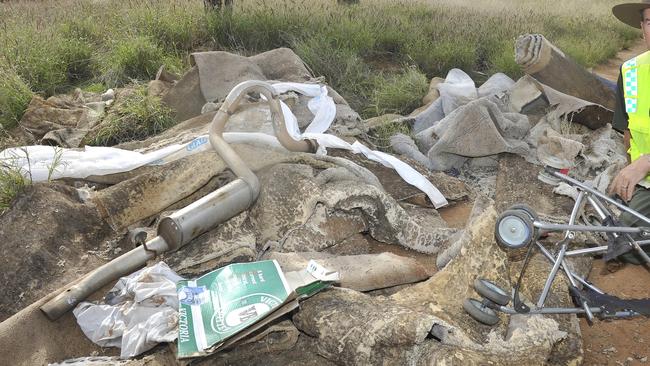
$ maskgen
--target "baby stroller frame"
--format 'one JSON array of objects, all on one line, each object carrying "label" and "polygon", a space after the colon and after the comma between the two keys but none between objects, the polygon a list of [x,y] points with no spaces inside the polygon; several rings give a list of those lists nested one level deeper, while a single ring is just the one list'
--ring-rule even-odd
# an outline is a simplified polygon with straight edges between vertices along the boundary
[{"label": "baby stroller frame", "polygon": [[[650,244],[650,219],[615,200],[553,168],[546,167],[544,173],[557,180],[564,181],[578,190],[578,194],[570,216],[568,224],[554,224],[541,221],[533,209],[526,205],[518,204],[511,207],[499,216],[495,225],[495,237],[497,242],[507,249],[515,249],[528,248],[522,269],[511,295],[492,282],[485,279],[475,279],[474,286],[476,292],[482,296],[482,300],[467,298],[463,304],[464,309],[479,322],[490,325],[496,324],[499,320],[496,311],[508,314],[584,314],[590,324],[595,315],[601,318],[622,318],[643,315],[650,316],[650,299],[623,299],[607,294],[573,271],[566,258],[574,256],[585,255],[604,254],[604,259],[609,260],[634,249],[648,264],[650,258],[641,247]],[[538,249],[551,262],[552,267],[536,304],[531,308],[520,300],[519,289],[534,248]],[[554,280],[561,269],[569,281],[569,291],[577,307],[557,308],[545,307],[545,303]],[[576,232],[602,232],[607,238],[607,245],[569,250],[569,245],[574,238]],[[635,216],[646,223],[649,227],[622,227],[607,206],[612,205]],[[557,252],[553,253],[539,240],[540,236],[549,232],[565,232],[564,238],[556,243]],[[589,219],[584,226],[576,224],[579,215],[588,203],[597,214],[595,226]],[[632,238],[633,233],[642,240]],[[506,306],[513,300],[513,307]]]}]

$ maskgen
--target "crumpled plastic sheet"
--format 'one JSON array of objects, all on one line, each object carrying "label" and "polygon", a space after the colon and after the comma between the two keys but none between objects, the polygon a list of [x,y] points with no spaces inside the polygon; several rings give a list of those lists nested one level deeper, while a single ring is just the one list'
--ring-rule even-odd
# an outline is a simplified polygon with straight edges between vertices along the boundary
[{"label": "crumpled plastic sheet", "polygon": [[105,297],[103,304],[96,304],[88,302],[82,302],[72,311],[79,325],[86,336],[97,345],[104,347],[121,347],[120,357],[124,359],[136,356],[152,348],[157,344],[163,342],[173,342],[177,337],[178,307],[178,300],[175,283],[183,279],[172,270],[162,261],[155,265],[138,271],[126,277],[121,278]]},{"label": "crumpled plastic sheet", "polygon": [[[203,135],[186,144],[175,144],[144,154],[137,152],[108,147],[94,147],[86,146],[84,150],[67,149],[49,146],[29,146],[6,149],[0,152],[0,161],[17,168],[30,177],[32,181],[42,181],[61,178],[85,178],[92,175],[104,175],[128,171],[144,165],[154,165],[161,164],[200,152],[212,149],[207,135]],[[390,155],[369,149],[357,141],[351,144],[333,135],[324,133],[335,119],[336,107],[325,86],[314,84],[290,83],[278,83],[271,86],[279,93],[294,91],[312,98],[308,103],[308,107],[315,117],[302,134],[299,129],[296,117],[285,103],[281,103],[287,129],[292,138],[297,140],[314,139],[319,143],[319,154],[326,154],[326,148],[337,148],[363,154],[369,159],[393,169],[406,181],[425,192],[437,209],[449,203],[435,186],[409,165]],[[233,138],[233,134],[223,133],[226,141]],[[250,138],[257,139],[262,134],[254,134]],[[235,133],[240,138],[246,133]]]}]

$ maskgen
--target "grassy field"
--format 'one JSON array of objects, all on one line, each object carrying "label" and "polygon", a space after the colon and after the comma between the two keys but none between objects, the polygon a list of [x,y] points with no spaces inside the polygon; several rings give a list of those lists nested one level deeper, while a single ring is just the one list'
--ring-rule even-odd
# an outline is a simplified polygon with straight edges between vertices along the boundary
[{"label": "grassy field", "polygon": [[338,6],[335,0],[236,0],[233,11],[205,14],[201,0],[144,1],[88,0],[11,1],[0,4],[0,125],[9,128],[17,124],[33,92],[47,96],[77,87],[99,90],[153,77],[161,63],[180,73],[187,68],[187,55],[194,50],[230,50],[247,55],[279,47],[291,47],[309,66],[315,75],[322,76],[349,101],[365,118],[386,112],[407,113],[415,107],[427,88],[427,78],[444,75],[451,67],[461,68],[480,80],[500,70],[515,78],[521,74],[513,59],[513,45],[517,36],[524,33],[541,33],[583,65],[592,66],[612,56],[640,34],[617,22],[610,13],[611,6],[620,1],[604,0],[483,0],[479,1],[461,0],[361,0],[360,5]]}]

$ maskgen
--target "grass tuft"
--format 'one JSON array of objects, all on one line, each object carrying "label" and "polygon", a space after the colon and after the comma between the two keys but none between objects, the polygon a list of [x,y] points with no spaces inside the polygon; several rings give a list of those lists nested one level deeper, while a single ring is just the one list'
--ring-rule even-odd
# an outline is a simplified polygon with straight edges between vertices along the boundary
[{"label": "grass tuft", "polygon": [[161,102],[160,98],[147,95],[146,87],[142,86],[138,86],[132,93],[122,96],[122,100],[118,100],[112,107],[99,128],[90,142],[90,145],[105,146],[110,146],[129,141],[136,140],[140,140],[159,133],[174,125],[176,123],[173,117],[173,111]]},{"label": "grass tuft", "polygon": [[81,86],[82,90],[86,92],[96,93],[101,94],[99,93],[104,93],[108,89],[103,83],[97,82],[90,82],[92,83],[88,83]]},{"label": "grass tuft", "polygon": [[0,215],[4,213],[8,209],[15,198],[29,183],[28,179],[23,176],[18,170],[10,168],[6,169],[0,165]]},{"label": "grass tuft", "polygon": [[[25,188],[33,183],[31,172],[31,164],[29,154],[26,149],[21,148],[27,161],[28,169],[26,170],[20,167],[17,161],[22,159],[17,156],[6,158],[0,161],[0,216],[9,209],[15,199]],[[53,159],[52,163],[48,167],[48,173],[47,182],[51,182],[54,173],[62,164],[62,158],[64,150],[61,148],[55,148]]]},{"label": "grass tuft", "polygon": [[115,41],[110,50],[102,60],[102,75],[101,79],[104,84],[110,87],[121,86],[133,80],[148,80],[154,77],[158,69],[164,61],[165,56],[163,50],[154,43],[150,38],[142,36],[138,36],[130,38],[122,39]]},{"label": "grass tuft", "polygon": [[382,75],[375,78],[374,90],[370,104],[365,114],[370,115],[381,115],[390,113],[404,115],[406,115],[422,105],[422,98],[427,94],[429,83],[427,77],[414,67],[407,67],[405,73],[386,77]]},{"label": "grass tuft", "polygon": [[97,74],[97,68],[96,61],[93,56],[93,47],[82,39],[78,39],[70,38],[63,41],[59,46],[58,54],[61,56],[61,61],[65,72],[66,82],[66,89],[71,88],[87,80],[93,79]]},{"label": "grass tuft", "polygon": [[399,133],[413,137],[409,126],[405,122],[397,120],[399,121],[393,121],[387,122],[375,128],[369,133],[368,137],[370,141],[375,147],[388,152],[392,152],[390,140],[391,137]]},{"label": "grass tuft", "polygon": [[362,58],[353,51],[345,48],[340,48],[322,35],[294,42],[294,50],[309,67],[314,74],[325,76],[327,83],[344,96],[353,109],[362,110],[369,100],[369,95],[373,87],[372,74],[370,67],[363,62]]},{"label": "grass tuft", "polygon": [[14,71],[7,67],[0,66],[0,130],[9,130],[17,125],[32,98],[33,94],[29,87],[21,77]]},{"label": "grass tuft", "polygon": [[[31,176],[29,172],[23,172],[21,168],[18,168],[13,158],[11,158],[6,160],[0,161],[0,215],[7,211],[16,197],[31,183]],[[29,162],[29,157],[27,154],[27,159]]]}]

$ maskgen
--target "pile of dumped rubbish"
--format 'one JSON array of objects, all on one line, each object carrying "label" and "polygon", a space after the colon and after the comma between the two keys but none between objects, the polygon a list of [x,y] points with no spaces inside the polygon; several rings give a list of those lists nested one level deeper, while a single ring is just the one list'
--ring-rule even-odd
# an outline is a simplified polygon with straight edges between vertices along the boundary
[{"label": "pile of dumped rubbish", "polygon": [[[28,173],[33,182],[0,219],[3,296],[0,301],[0,358],[9,364],[126,365],[227,364],[303,365],[356,364],[580,364],[583,352],[577,316],[503,316],[495,327],[478,323],[463,310],[462,300],[472,296],[474,278],[488,278],[503,288],[512,288],[522,263],[495,244],[494,227],[498,210],[516,202],[526,202],[552,221],[566,217],[576,194],[568,185],[547,186],[538,174],[544,166],[571,170],[572,175],[603,190],[627,160],[621,136],[611,128],[613,94],[606,84],[574,63],[540,35],[525,35],[516,42],[516,57],[527,75],[516,81],[497,73],[478,87],[468,74],[455,68],[444,78],[433,78],[423,106],[408,116],[387,115],[363,121],[336,91],[316,80],[291,49],[279,49],[248,57],[222,52],[193,53],[191,70],[180,78],[161,69],[147,89],[173,109],[178,124],[155,136],[110,147],[83,147],[118,107],[125,88],[100,94],[81,92],[33,100],[12,137],[24,147],[0,151],[3,164]],[[542,257],[533,255],[522,296],[528,299],[543,286],[549,263]],[[376,150],[369,137],[385,123],[406,125],[411,132],[390,137],[393,155]],[[566,291],[552,291],[547,304],[561,306],[572,303]],[[591,262],[575,260],[573,270],[586,276]],[[570,84],[556,74],[576,69]],[[567,286],[558,278],[552,289]]]}]

